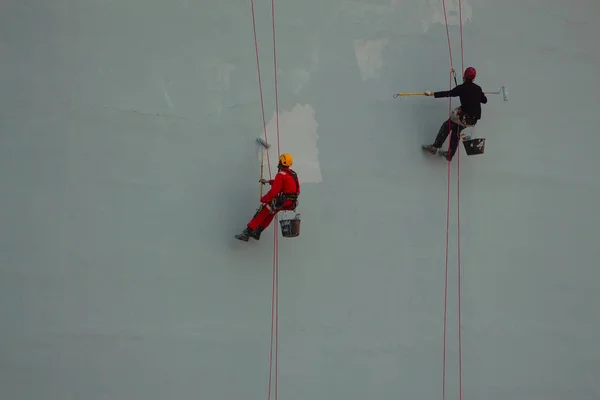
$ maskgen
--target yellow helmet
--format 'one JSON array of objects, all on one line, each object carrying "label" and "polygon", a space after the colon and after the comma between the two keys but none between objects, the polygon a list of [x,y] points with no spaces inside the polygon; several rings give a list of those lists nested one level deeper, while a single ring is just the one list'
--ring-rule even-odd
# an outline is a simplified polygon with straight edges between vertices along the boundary
[{"label": "yellow helmet", "polygon": [[287,167],[291,167],[293,163],[293,159],[291,155],[288,153],[284,153],[279,157],[279,161],[281,165]]}]

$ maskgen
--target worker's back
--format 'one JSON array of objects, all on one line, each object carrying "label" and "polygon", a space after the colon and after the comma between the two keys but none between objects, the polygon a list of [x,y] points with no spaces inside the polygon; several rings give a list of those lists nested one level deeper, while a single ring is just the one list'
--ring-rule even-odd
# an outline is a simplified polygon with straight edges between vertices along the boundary
[{"label": "worker's back", "polygon": [[481,119],[481,104],[487,103],[487,98],[483,92],[482,88],[478,85],[471,81],[466,81],[455,88],[459,90],[459,95],[462,111],[471,117],[477,119]]},{"label": "worker's back", "polygon": [[277,173],[282,175],[282,183],[281,192],[288,194],[300,193],[300,188],[299,181],[297,181],[297,176],[295,176],[295,171],[288,169],[283,169]]}]

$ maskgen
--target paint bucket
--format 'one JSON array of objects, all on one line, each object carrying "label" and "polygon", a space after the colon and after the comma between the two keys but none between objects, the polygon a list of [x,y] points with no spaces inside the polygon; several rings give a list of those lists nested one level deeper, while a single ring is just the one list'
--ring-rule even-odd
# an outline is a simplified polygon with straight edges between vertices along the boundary
[{"label": "paint bucket", "polygon": [[290,238],[299,236],[300,230],[300,214],[296,214],[293,219],[285,219],[279,221],[283,237]]},{"label": "paint bucket", "polygon": [[463,145],[468,156],[473,155],[483,154],[485,149],[485,138],[476,138],[472,139],[463,141]]}]

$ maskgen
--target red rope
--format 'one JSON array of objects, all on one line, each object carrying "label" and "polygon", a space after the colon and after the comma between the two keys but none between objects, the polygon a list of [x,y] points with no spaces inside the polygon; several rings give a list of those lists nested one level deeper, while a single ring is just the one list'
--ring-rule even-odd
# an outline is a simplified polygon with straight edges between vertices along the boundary
[{"label": "red rope", "polygon": [[[458,297],[458,336],[459,358],[459,399],[462,400],[462,345],[461,322],[461,261],[460,224],[460,152],[457,148],[457,234],[458,238],[457,251]],[[443,368],[442,399],[445,400],[446,368],[447,306],[448,279],[449,243],[450,197],[451,180],[450,165],[450,161],[448,161],[447,206],[446,235],[446,254],[445,277],[444,296],[443,349]],[[452,53],[446,9],[445,0],[441,0],[443,5],[450,60],[451,69],[450,88],[452,88],[452,74],[454,70]],[[464,73],[464,54],[463,37],[462,14],[462,2],[459,0],[459,18],[460,34],[461,56],[461,77]],[[451,118],[452,108],[452,99],[450,96],[449,107],[449,119]],[[451,134],[451,125],[449,120],[449,137]],[[452,139],[450,136],[449,144]]]},{"label": "red rope", "polygon": [[274,323],[275,317],[275,305],[276,283],[276,278],[275,280],[276,272],[276,254],[274,250],[273,257],[273,270],[272,293],[272,297],[271,301],[272,305],[271,312],[272,313],[271,318],[270,344],[269,361],[269,367],[268,394],[268,400],[271,396],[272,378],[273,352]]},{"label": "red rope", "polygon": [[275,376],[274,380],[275,384],[274,396],[276,400],[278,396],[278,294],[278,242],[277,219],[276,217],[274,220],[274,242],[273,263],[272,298],[271,300],[272,304],[271,313],[272,311],[271,320],[271,336],[270,340],[269,371],[268,399],[271,399],[271,392],[273,377],[273,343],[275,340]]},{"label": "red rope", "polygon": [[[461,319],[461,245],[460,222],[460,152],[459,150],[457,160],[457,264],[458,286],[458,321],[459,371],[459,400],[462,400],[462,342]],[[460,43],[461,45],[461,77],[464,73],[464,57],[463,34],[462,11],[462,4],[461,0],[458,0],[459,10]]]},{"label": "red rope", "polygon": [[[442,399],[445,400],[446,365],[447,319],[447,304],[448,282],[449,249],[449,232],[450,210],[450,200],[451,178],[450,160],[447,163],[447,204],[446,227],[446,235],[445,266],[444,300],[443,325],[443,372]],[[452,74],[450,80],[450,87],[452,83]],[[451,111],[451,99],[450,101],[450,113]],[[450,122],[449,125],[449,130],[451,130]],[[452,134],[449,131],[449,136]]]},{"label": "red rope", "polygon": [[279,117],[278,96],[278,92],[277,69],[276,43],[275,26],[275,17],[274,4],[274,0],[271,1],[272,19],[273,46],[274,71],[275,98],[276,120],[277,139],[278,149],[278,157],[280,154],[279,126]]},{"label": "red rope", "polygon": [[259,58],[259,54],[257,38],[256,26],[254,4],[254,0],[251,0],[251,9],[252,15],[253,29],[255,48],[257,66],[259,90],[261,106],[263,126],[264,137],[266,145],[267,160],[270,180],[272,178],[271,174],[270,161],[268,146],[268,141],[267,134],[265,113],[262,88],[261,73]]},{"label": "red rope", "polygon": [[278,232],[277,225],[278,219],[275,217],[274,224],[274,277],[273,279],[275,283],[274,285],[275,289],[275,311],[274,315],[275,321],[275,386],[274,390],[275,396],[275,400],[277,400],[278,396],[278,346],[279,348],[278,331],[279,321],[278,314],[278,299],[279,297],[278,284]]},{"label": "red rope", "polygon": [[[442,379],[442,400],[445,400],[446,378],[446,364],[447,342],[447,304],[448,282],[449,247],[449,232],[450,210],[451,169],[450,160],[447,163],[447,204],[446,227],[446,233],[445,268],[444,299],[443,324],[443,356]],[[445,0],[442,0],[446,29],[451,69],[450,76],[450,91],[452,88],[452,78],[453,60],[450,39]],[[452,110],[452,99],[450,96],[449,100],[448,123],[449,138],[448,150],[450,150],[451,134],[451,127],[450,118]]]},{"label": "red rope", "polygon": [[[278,218],[276,217],[273,222],[274,226],[274,245],[273,276],[275,292],[274,310],[275,326],[275,384],[274,393],[275,400],[278,398],[278,352],[279,342],[278,338],[279,314],[278,301],[279,297],[278,282]],[[275,109],[278,158],[280,155],[280,141],[279,118],[278,95],[277,66],[276,43],[275,13],[274,0],[271,0],[272,24],[273,48],[274,72],[275,105]],[[273,345],[271,341],[271,346]]]},{"label": "red rope", "polygon": [[[278,396],[278,324],[279,320],[278,315],[278,300],[279,296],[278,285],[278,218],[274,217],[274,224],[273,268],[272,276],[271,323],[269,360],[268,399],[271,400],[271,392],[273,380],[274,380],[274,398],[277,400]],[[254,6],[254,0],[251,0],[252,19],[253,25],[255,47],[258,75],[258,80],[263,124],[264,138],[267,148],[266,150],[269,174],[270,179],[272,179],[266,123],[262,86],[258,47]],[[275,100],[277,143],[278,156],[280,156],[280,143],[279,120],[277,70],[276,45],[274,4],[274,0],[271,1],[272,20],[273,42],[274,69],[275,89]],[[274,379],[273,378],[273,363],[275,368]],[[273,355],[274,342],[275,348]]]},{"label": "red rope", "polygon": [[464,55],[463,38],[463,34],[462,13],[462,4],[461,0],[458,0],[459,10],[459,20],[460,34],[461,54],[461,77],[463,73],[464,75]]}]

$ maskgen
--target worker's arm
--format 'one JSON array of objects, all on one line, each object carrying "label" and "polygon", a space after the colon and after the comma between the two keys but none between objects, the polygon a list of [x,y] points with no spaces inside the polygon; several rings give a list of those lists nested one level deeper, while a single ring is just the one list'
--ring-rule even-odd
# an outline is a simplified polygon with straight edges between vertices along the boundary
[{"label": "worker's arm", "polygon": [[271,188],[268,193],[267,193],[261,198],[260,202],[264,204],[268,204],[281,192],[283,181],[283,174],[279,173],[277,173],[274,180],[271,181]]},{"label": "worker's arm", "polygon": [[462,87],[463,86],[459,85],[448,91],[442,91],[434,92],[433,95],[436,98],[452,97],[456,97],[460,96],[461,91]]},{"label": "worker's arm", "polygon": [[481,95],[480,103],[485,104],[489,101],[488,100],[486,96],[483,92],[482,90]]}]

